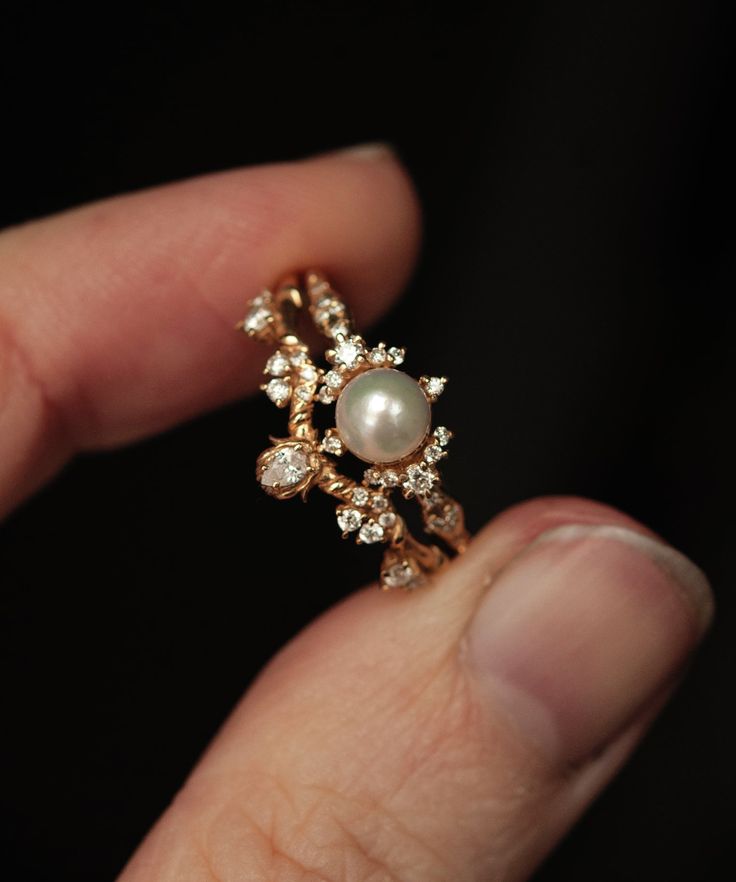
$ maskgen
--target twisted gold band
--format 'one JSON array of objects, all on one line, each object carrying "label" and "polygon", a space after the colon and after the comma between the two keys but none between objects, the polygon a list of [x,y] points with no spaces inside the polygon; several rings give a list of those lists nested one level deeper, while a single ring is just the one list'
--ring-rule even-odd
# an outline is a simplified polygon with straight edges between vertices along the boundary
[{"label": "twisted gold band", "polygon": [[[337,521],[344,538],[352,535],[360,545],[385,544],[379,582],[383,588],[415,589],[448,560],[448,552],[462,553],[469,539],[461,506],[441,489],[437,463],[446,456],[451,433],[444,427],[431,428],[430,407],[443,391],[447,378],[423,376],[418,382],[396,369],[404,361],[405,350],[380,343],[371,349],[355,331],[347,306],[320,271],[310,270],[301,277],[292,274],[251,301],[245,319],[236,326],[257,340],[276,347],[263,372],[271,377],[261,388],[278,407],[289,407],[288,438],[271,438],[272,445],[257,458],[256,477],[265,491],[279,500],[306,494],[315,486],[338,499]],[[443,541],[446,549],[417,541],[410,533],[392,498],[394,489],[419,502],[424,530]],[[317,368],[297,330],[297,318],[306,305],[318,330],[331,341],[325,354],[330,368]],[[369,464],[360,482],[338,473],[335,459],[350,452]],[[313,424],[313,412],[316,402],[328,405],[336,402],[336,426],[321,434]]]}]

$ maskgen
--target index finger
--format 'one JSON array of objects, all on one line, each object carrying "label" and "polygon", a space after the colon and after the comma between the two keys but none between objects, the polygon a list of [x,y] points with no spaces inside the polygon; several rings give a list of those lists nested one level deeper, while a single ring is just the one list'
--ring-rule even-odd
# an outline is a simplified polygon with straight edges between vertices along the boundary
[{"label": "index finger", "polygon": [[419,212],[409,179],[388,148],[373,146],[292,163],[275,164],[210,175],[85,206],[51,218],[9,229],[0,235],[0,516],[77,450],[114,445],[147,435],[254,389],[263,365],[255,344],[232,331],[248,299],[287,270],[319,264],[343,290],[360,322],[376,318],[400,289],[412,266],[418,242]]}]

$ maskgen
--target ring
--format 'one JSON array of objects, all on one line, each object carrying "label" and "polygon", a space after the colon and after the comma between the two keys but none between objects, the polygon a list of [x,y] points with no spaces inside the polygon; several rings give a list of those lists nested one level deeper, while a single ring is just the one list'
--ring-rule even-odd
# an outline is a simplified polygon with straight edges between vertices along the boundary
[{"label": "ring", "polygon": [[[449,559],[449,553],[464,552],[469,540],[461,506],[441,489],[438,465],[446,456],[451,433],[445,426],[431,427],[431,407],[445,389],[446,377],[423,376],[417,381],[397,368],[404,362],[405,349],[380,343],[372,348],[356,333],[347,305],[321,272],[314,270],[285,277],[273,290],[265,290],[248,304],[247,316],[236,327],[261,342],[275,347],[263,371],[269,378],[261,387],[277,408],[289,407],[288,438],[271,438],[272,445],[257,458],[256,476],[262,488],[274,498],[286,499],[300,494],[304,499],[314,486],[337,499],[337,524],[344,538],[353,536],[359,545],[385,544],[379,582],[383,589],[419,587]],[[317,329],[331,341],[325,355],[329,368],[318,368],[297,330],[297,318],[306,306]],[[412,536],[392,497],[394,492],[419,503],[424,531],[441,540],[445,548],[421,542]],[[337,471],[336,460],[348,452],[368,466],[359,479],[348,478]],[[334,426],[321,432],[313,423],[315,405],[335,405]]]}]

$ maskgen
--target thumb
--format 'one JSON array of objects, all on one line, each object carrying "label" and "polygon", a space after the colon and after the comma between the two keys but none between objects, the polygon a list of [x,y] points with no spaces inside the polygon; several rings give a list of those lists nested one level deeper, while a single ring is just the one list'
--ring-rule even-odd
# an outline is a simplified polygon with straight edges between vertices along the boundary
[{"label": "thumb", "polygon": [[125,882],[156,880],[239,882],[243,880],[401,880],[405,882],[524,879],[617,770],[663,702],[710,619],[712,604],[706,579],[692,563],[624,515],[597,504],[573,499],[547,499],[525,504],[497,518],[428,588],[408,594],[364,590],[325,615],[285,648],[247,694],[184,787],[122,875]]}]

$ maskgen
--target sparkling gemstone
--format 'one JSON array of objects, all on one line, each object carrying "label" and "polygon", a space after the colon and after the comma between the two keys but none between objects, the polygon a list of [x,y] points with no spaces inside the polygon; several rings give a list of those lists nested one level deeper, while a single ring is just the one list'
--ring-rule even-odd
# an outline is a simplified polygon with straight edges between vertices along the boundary
[{"label": "sparkling gemstone", "polygon": [[369,491],[362,487],[355,487],[352,492],[352,499],[355,504],[362,507],[366,505],[368,501],[369,497]]},{"label": "sparkling gemstone", "polygon": [[305,403],[311,401],[313,394],[312,390],[308,387],[304,386],[301,386],[296,389],[296,394],[299,399]]},{"label": "sparkling gemstone", "polygon": [[338,525],[343,532],[351,532],[356,530],[360,527],[362,520],[362,514],[358,510],[350,508],[346,508],[338,511],[337,516]]},{"label": "sparkling gemstone", "polygon": [[250,333],[254,333],[264,329],[272,317],[272,312],[267,308],[254,302],[254,305],[248,313],[244,321],[244,329]]},{"label": "sparkling gemstone", "polygon": [[428,396],[433,400],[437,398],[443,392],[446,382],[445,378],[437,377],[427,377],[423,379],[423,386]]},{"label": "sparkling gemstone", "polygon": [[389,504],[388,499],[384,496],[380,494],[373,495],[371,502],[371,506],[374,511],[381,512],[386,510]]},{"label": "sparkling gemstone", "polygon": [[430,491],[437,478],[436,473],[429,467],[423,464],[415,464],[408,467],[406,477],[402,485],[408,490],[419,496],[427,495]]},{"label": "sparkling gemstone", "polygon": [[344,364],[348,369],[352,369],[357,365],[359,358],[363,353],[363,348],[360,343],[351,339],[349,339],[338,344],[335,348],[335,353],[334,360],[336,364]]},{"label": "sparkling gemstone", "polygon": [[399,365],[403,363],[405,355],[404,349],[396,347],[390,347],[387,351],[387,353],[394,365]]},{"label": "sparkling gemstone", "polygon": [[431,444],[426,447],[424,451],[424,458],[427,462],[432,463],[436,462],[441,459],[444,454],[444,452],[440,446],[435,444]]},{"label": "sparkling gemstone", "polygon": [[291,393],[291,386],[286,380],[279,378],[273,378],[266,386],[266,394],[275,404],[282,405],[288,401]]},{"label": "sparkling gemstone", "polygon": [[311,383],[316,381],[317,377],[317,372],[313,366],[309,365],[304,365],[300,370],[300,376],[303,381]]},{"label": "sparkling gemstone", "polygon": [[326,435],[322,442],[322,447],[325,451],[334,455],[341,455],[343,452],[343,446],[340,438],[334,435]]},{"label": "sparkling gemstone", "polygon": [[377,463],[396,462],[416,450],[427,435],[430,422],[430,406],[419,384],[405,373],[390,369],[375,369],[359,375],[349,382],[341,393],[336,410],[337,429],[347,448],[362,460]]},{"label": "sparkling gemstone", "polygon": [[452,436],[452,434],[446,427],[442,426],[438,426],[434,431],[434,436],[440,446],[446,446],[449,442]]},{"label": "sparkling gemstone", "polygon": [[292,446],[288,446],[276,451],[261,474],[259,480],[262,485],[268,487],[287,487],[298,483],[306,477],[310,470],[307,456],[304,451]]},{"label": "sparkling gemstone", "polygon": [[290,362],[282,353],[277,352],[268,359],[266,366],[266,372],[275,377],[281,377],[288,373],[290,369]]},{"label": "sparkling gemstone", "polygon": [[386,586],[390,588],[408,587],[414,584],[418,581],[418,576],[407,562],[401,562],[391,565],[383,574],[383,581]]},{"label": "sparkling gemstone", "polygon": [[395,524],[396,520],[396,515],[392,512],[385,512],[379,515],[378,522],[382,527],[386,528],[390,528]]},{"label": "sparkling gemstone", "polygon": [[302,350],[298,350],[291,355],[290,358],[292,365],[298,367],[304,364],[307,360],[307,356],[306,352]]},{"label": "sparkling gemstone", "polygon": [[319,323],[328,323],[333,318],[341,316],[344,311],[343,305],[338,301],[328,298],[323,298],[318,304],[314,314],[315,320]]},{"label": "sparkling gemstone", "polygon": [[387,356],[385,349],[380,348],[376,348],[371,351],[369,357],[369,361],[374,365],[381,365],[386,362]]},{"label": "sparkling gemstone", "polygon": [[334,397],[331,390],[327,387],[323,387],[319,390],[318,397],[320,402],[324,404],[329,404],[334,401]]},{"label": "sparkling gemstone", "polygon": [[359,535],[360,540],[365,544],[371,544],[382,541],[384,537],[384,530],[381,525],[373,521],[368,521],[360,528]]},{"label": "sparkling gemstone", "polygon": [[327,386],[334,389],[339,388],[342,384],[343,379],[340,373],[336,371],[331,370],[326,373],[324,377],[324,381]]},{"label": "sparkling gemstone", "polygon": [[459,510],[457,505],[451,504],[444,507],[441,512],[433,514],[429,517],[428,522],[429,527],[440,532],[447,531],[454,529],[458,522],[459,518]]},{"label": "sparkling gemstone", "polygon": [[382,481],[381,474],[378,470],[370,468],[365,470],[364,475],[364,480],[368,483],[374,485],[379,485]]},{"label": "sparkling gemstone", "polygon": [[399,481],[399,476],[393,469],[388,469],[383,472],[382,479],[382,483],[387,487],[394,487],[398,485]]}]

